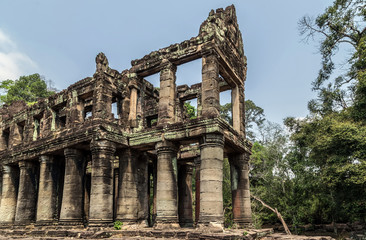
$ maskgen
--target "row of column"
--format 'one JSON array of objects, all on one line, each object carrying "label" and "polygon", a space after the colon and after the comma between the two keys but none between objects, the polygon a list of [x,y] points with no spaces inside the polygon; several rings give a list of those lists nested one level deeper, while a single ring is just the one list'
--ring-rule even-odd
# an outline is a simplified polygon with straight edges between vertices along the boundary
[{"label": "row of column", "polygon": [[[39,223],[47,223],[57,221],[67,224],[81,224],[84,219],[85,185],[85,155],[82,150],[68,148],[64,150],[65,160],[64,185],[59,184],[61,168],[52,156],[40,156],[39,177],[38,179],[38,164],[33,161],[19,161],[19,168],[12,166],[3,166],[2,177],[2,190],[0,206],[0,223],[26,224],[35,221]],[[91,142],[92,159],[90,200],[89,205],[89,224],[100,224],[113,222],[114,212],[113,166],[115,157],[115,144],[109,141],[102,141]],[[126,150],[120,153],[120,180],[124,184],[119,184],[117,205],[117,219],[125,221],[136,221],[140,219],[147,219],[148,202],[145,201],[147,192],[147,162],[145,157],[135,161],[130,153]],[[64,188],[60,199],[60,187]],[[143,203],[135,204],[142,199]]]},{"label": "row of column", "polygon": [[[191,187],[192,175],[191,166],[187,165],[182,165],[179,174],[179,179],[177,179],[178,170],[176,157],[177,155],[177,147],[171,142],[165,141],[156,144],[157,156],[157,185],[156,198],[157,226],[161,225],[178,226],[178,222],[183,226],[187,226],[192,225],[193,221],[192,216],[192,191]],[[204,225],[215,224],[222,225],[224,220],[223,205],[223,194],[222,190],[223,176],[224,142],[223,136],[219,134],[206,134],[202,139],[200,143],[200,148],[201,152],[199,165],[196,164],[196,220],[198,224]],[[251,210],[250,205],[248,155],[244,154],[234,154],[230,156],[232,183],[233,209],[234,221],[240,226],[246,226],[251,223]],[[178,199],[178,188],[181,190]]]},{"label": "row of column", "polygon": [[[35,220],[38,224],[56,221],[59,214],[59,223],[73,224],[83,222],[85,195],[84,196],[85,158],[83,152],[76,149],[68,148],[64,150],[65,160],[65,170],[62,199],[59,195],[60,189],[60,165],[50,156],[40,156],[39,177],[37,179],[37,167],[35,162],[25,161],[19,161],[19,174],[16,174],[17,168],[10,166],[4,166],[2,177],[2,190],[0,206],[0,223],[7,223],[26,224]],[[137,223],[146,222],[149,210],[148,183],[149,179],[147,158],[131,149],[125,149],[119,153],[119,179],[116,212],[114,217],[113,163],[116,149],[115,144],[109,141],[96,141],[91,143],[92,161],[91,170],[91,186],[89,208],[89,224],[98,224],[111,223],[115,219],[121,220],[125,223]],[[192,226],[192,172],[193,166],[185,164],[180,167],[178,180],[177,146],[167,140],[156,144],[157,156],[156,201],[156,223],[179,227],[179,223],[183,226]],[[223,136],[219,134],[205,134],[200,143],[201,153],[199,165],[196,169],[196,194],[197,199],[196,218],[199,224],[223,223],[223,197],[222,193],[224,144]],[[251,217],[248,168],[248,160],[245,154],[230,155],[233,201],[233,209],[234,221],[240,225],[245,225],[251,222]]]}]

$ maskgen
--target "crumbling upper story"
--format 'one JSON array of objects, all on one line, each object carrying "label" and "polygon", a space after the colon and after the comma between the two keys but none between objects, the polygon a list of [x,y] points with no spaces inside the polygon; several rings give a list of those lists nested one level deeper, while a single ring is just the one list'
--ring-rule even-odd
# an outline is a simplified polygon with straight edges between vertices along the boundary
[{"label": "crumbling upper story", "polygon": [[[0,166],[18,166],[20,162],[38,162],[42,156],[52,156],[59,161],[66,161],[65,168],[68,166],[66,153],[70,153],[69,149],[74,149],[92,156],[86,162],[91,162],[91,189],[96,188],[105,183],[92,180],[105,175],[112,174],[118,166],[106,166],[104,162],[99,165],[108,168],[107,173],[93,176],[93,161],[100,158],[99,151],[109,151],[107,155],[120,156],[119,152],[132,151],[144,153],[147,158],[146,167],[155,157],[159,161],[160,153],[164,154],[167,148],[174,153],[161,158],[166,159],[170,165],[169,156],[183,162],[193,162],[198,157],[209,159],[213,157],[202,157],[202,149],[206,146],[219,146],[219,152],[232,157],[232,162],[239,172],[247,168],[251,145],[245,138],[244,105],[244,88],[247,66],[243,48],[243,41],[238,26],[234,7],[230,6],[225,9],[212,10],[207,19],[201,24],[198,36],[153,52],[140,59],[131,61],[132,68],[120,72],[109,67],[107,58],[102,52],[96,56],[96,71],[94,75],[77,82],[66,89],[46,99],[41,99],[33,105],[29,106],[22,102],[16,102],[9,106],[3,106],[0,110],[1,131],[0,146]],[[180,65],[197,59],[202,59],[202,82],[191,86],[186,85],[176,86],[176,72]],[[250,208],[248,175],[235,173],[234,181],[244,184],[237,198],[245,198],[246,203],[239,199],[234,207],[235,216],[243,222],[249,222]],[[233,121],[231,125],[220,117],[220,92],[231,89]],[[205,210],[204,204],[212,200],[201,199],[200,217],[202,222],[218,221],[222,216],[222,210]],[[94,222],[104,218],[113,219],[123,218],[118,209],[103,210],[102,215],[95,214]],[[197,98],[197,118],[191,119],[187,115],[184,102]],[[164,212],[164,207],[156,203],[157,220],[171,219],[172,212]],[[97,211],[92,198],[104,200],[101,192],[91,190],[90,203],[90,210]],[[160,73],[160,86],[154,86],[143,78]],[[156,167],[157,182],[170,180],[159,176],[159,163]],[[123,186],[117,186],[116,198],[120,198]],[[222,167],[210,169],[210,175],[214,171],[222,171]],[[58,218],[62,221],[62,208],[60,204]],[[14,214],[16,219],[18,203],[14,203]],[[201,173],[201,180],[207,176],[209,181],[211,176]],[[159,183],[155,194],[159,199]],[[121,206],[118,202],[114,199],[112,205]],[[38,184],[35,188],[35,193],[40,191]],[[2,203],[7,201],[1,200],[0,210],[4,207]],[[177,195],[173,190],[173,202]],[[121,179],[121,162],[119,162],[120,174]],[[167,172],[175,172],[174,167]],[[217,201],[222,205],[222,197]],[[206,191],[201,188],[202,196]],[[113,113],[112,108],[118,110]],[[120,178],[119,185],[123,184]]]}]

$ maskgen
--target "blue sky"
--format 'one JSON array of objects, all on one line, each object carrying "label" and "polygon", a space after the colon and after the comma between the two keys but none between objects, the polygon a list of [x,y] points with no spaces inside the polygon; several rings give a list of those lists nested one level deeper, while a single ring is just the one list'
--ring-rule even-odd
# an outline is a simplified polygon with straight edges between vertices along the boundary
[{"label": "blue sky", "polygon": [[[264,110],[268,120],[280,123],[286,116],[303,117],[307,115],[307,102],[316,96],[311,90],[311,82],[315,79],[320,66],[320,57],[317,51],[317,43],[306,44],[302,42],[297,27],[298,20],[305,15],[316,16],[324,11],[327,6],[331,5],[332,0],[242,0],[230,1],[218,0],[194,1],[190,0],[180,1],[124,1],[110,0],[106,1],[84,0],[67,1],[35,0],[1,0],[0,5],[1,12],[0,23],[0,80],[17,78],[21,75],[31,74],[37,72],[54,82],[56,87],[60,90],[79,80],[92,75],[95,71],[95,56],[100,52],[104,52],[109,60],[110,67],[120,71],[130,68],[131,60],[141,58],[150,52],[197,36],[200,24],[206,19],[211,9],[224,8],[231,4],[235,5],[240,29],[243,35],[245,53],[248,59],[248,70],[245,93],[247,99],[251,99]],[[200,81],[200,61],[178,67],[177,78],[178,84],[193,83]],[[227,97],[223,94],[223,102],[228,101]]]}]

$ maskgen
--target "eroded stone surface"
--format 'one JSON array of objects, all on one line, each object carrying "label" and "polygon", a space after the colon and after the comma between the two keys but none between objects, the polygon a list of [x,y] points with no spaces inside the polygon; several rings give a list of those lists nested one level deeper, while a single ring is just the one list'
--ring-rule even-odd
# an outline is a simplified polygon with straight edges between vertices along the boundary
[{"label": "eroded stone surface", "polygon": [[[41,99],[31,107],[20,101],[9,106],[5,105],[0,109],[0,151],[1,179],[0,223],[14,225],[34,223],[46,226],[111,226],[115,220],[124,222],[127,229],[155,226],[155,229],[177,229],[181,226],[193,227],[198,224],[200,229],[223,232],[223,217],[222,176],[224,155],[229,157],[232,169],[234,220],[238,226],[245,227],[251,223],[248,165],[251,143],[245,139],[244,118],[244,86],[247,65],[244,53],[242,37],[237,23],[234,5],[211,12],[207,19],[201,24],[198,36],[150,53],[142,58],[131,62],[131,68],[120,72],[110,68],[107,57],[103,53],[97,54],[95,75],[77,82],[66,89],[46,99]],[[176,86],[176,72],[180,65],[199,58],[202,59],[202,83]],[[220,117],[220,91],[232,90],[233,120],[232,126]],[[197,112],[194,118],[189,117],[185,102],[197,98]],[[160,75],[160,86],[154,86],[143,78],[156,73]],[[196,185],[196,215],[193,216],[193,201],[192,184],[194,180]],[[177,231],[162,232],[162,237],[176,236]],[[63,233],[48,231],[49,235],[56,237]]]}]

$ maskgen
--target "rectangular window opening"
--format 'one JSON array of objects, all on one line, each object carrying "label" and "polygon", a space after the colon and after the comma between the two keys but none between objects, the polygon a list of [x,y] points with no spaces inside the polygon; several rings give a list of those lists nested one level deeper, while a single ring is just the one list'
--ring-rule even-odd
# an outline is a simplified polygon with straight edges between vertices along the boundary
[{"label": "rectangular window opening", "polygon": [[233,124],[232,107],[231,94],[231,90],[232,89],[221,92],[220,93],[220,114],[221,118],[225,120],[227,122],[232,126]]},{"label": "rectangular window opening", "polygon": [[157,124],[158,119],[158,115],[152,115],[154,116],[150,116],[146,117],[146,123],[148,128],[151,128],[156,126]]},{"label": "rectangular window opening", "polygon": [[43,114],[43,112],[39,114],[34,116],[33,119],[34,130],[33,135],[33,141],[37,140],[40,137],[41,121]]},{"label": "rectangular window opening", "polygon": [[160,73],[155,73],[155,74],[148,76],[147,76],[143,78],[147,81],[151,84],[152,84],[152,88],[155,90],[159,91],[160,89]]},{"label": "rectangular window opening", "polygon": [[3,140],[7,149],[9,146],[9,140],[10,132],[10,128],[7,128],[3,130],[2,134]]},{"label": "rectangular window opening", "polygon": [[84,120],[86,120],[92,118],[92,105],[88,106],[85,106],[84,109]]},{"label": "rectangular window opening", "polygon": [[118,119],[120,118],[119,114],[120,116],[120,101],[117,97],[113,97],[112,99],[111,110],[114,117],[114,119]]},{"label": "rectangular window opening", "polygon": [[54,126],[58,129],[64,128],[66,125],[66,114],[65,112],[66,102],[64,102],[58,105],[53,107],[52,109],[54,112],[54,121],[56,126]]},{"label": "rectangular window opening", "polygon": [[189,120],[196,119],[198,114],[197,103],[197,98],[195,98],[188,100],[184,101],[183,106],[183,119]]},{"label": "rectangular window opening", "polygon": [[176,75],[176,86],[178,86],[186,84],[189,86],[202,82],[202,59],[200,58],[183,64],[178,66],[177,68]]},{"label": "rectangular window opening", "polygon": [[66,116],[59,116],[58,121],[59,119],[59,126],[60,128],[64,128],[66,125]]},{"label": "rectangular window opening", "polygon": [[22,141],[24,140],[24,133],[25,121],[24,121],[17,123],[17,125],[18,131]]}]

